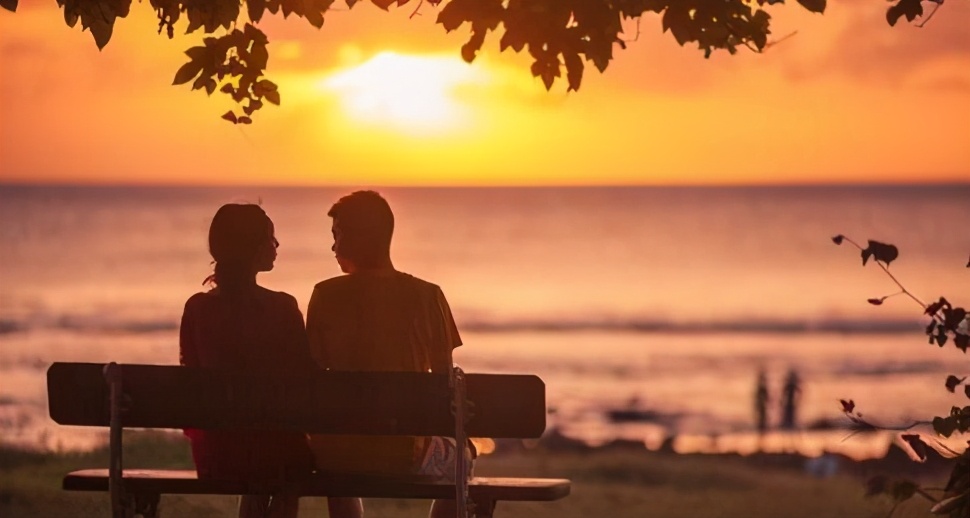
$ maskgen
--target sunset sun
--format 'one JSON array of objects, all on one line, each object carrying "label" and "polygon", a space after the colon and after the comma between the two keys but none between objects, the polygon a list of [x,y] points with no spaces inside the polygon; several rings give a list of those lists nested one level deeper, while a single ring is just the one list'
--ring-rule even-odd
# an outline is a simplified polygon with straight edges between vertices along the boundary
[{"label": "sunset sun", "polygon": [[339,71],[320,81],[319,88],[337,95],[347,117],[358,122],[392,127],[405,132],[430,132],[454,129],[467,123],[471,115],[471,107],[461,99],[461,88],[482,82],[483,74],[480,69],[469,65],[454,57],[405,55],[392,52],[382,52],[359,64]]}]

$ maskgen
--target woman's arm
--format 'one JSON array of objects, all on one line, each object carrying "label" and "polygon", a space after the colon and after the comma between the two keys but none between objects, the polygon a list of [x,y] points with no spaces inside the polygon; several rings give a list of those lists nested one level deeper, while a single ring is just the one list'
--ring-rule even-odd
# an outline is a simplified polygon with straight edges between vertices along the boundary
[{"label": "woman's arm", "polygon": [[195,295],[186,302],[181,319],[179,338],[179,361],[182,366],[199,366],[200,364],[198,353],[198,348],[196,326],[196,312]]}]

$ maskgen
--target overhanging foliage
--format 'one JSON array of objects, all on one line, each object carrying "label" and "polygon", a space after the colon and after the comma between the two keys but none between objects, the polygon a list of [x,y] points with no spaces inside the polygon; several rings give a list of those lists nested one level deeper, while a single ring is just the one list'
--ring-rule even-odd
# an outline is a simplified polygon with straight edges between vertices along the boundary
[{"label": "overhanging foliage", "polygon": [[[437,22],[448,32],[467,26],[471,36],[461,48],[461,56],[472,63],[490,33],[498,33],[500,50],[527,51],[532,58],[531,73],[549,89],[565,73],[568,90],[579,90],[587,62],[603,73],[608,66],[616,48],[625,49],[624,23],[638,22],[645,15],[660,16],[664,33],[670,33],[680,45],[695,44],[707,57],[719,49],[734,54],[741,45],[759,53],[769,45],[771,17],[766,9],[786,0],[414,0],[419,9],[424,2],[439,8]],[[266,35],[255,26],[266,15],[296,15],[319,29],[335,0],[147,0],[159,19],[158,31],[172,37],[178,23],[188,34],[200,30],[207,35],[225,31],[224,35],[204,37],[203,44],[185,51],[190,59],[175,75],[174,84],[192,83],[192,89],[203,89],[210,95],[217,90],[232,97],[242,112],[227,112],[223,117],[235,123],[251,123],[250,115],[267,103],[279,104],[280,96],[275,84],[263,75],[269,58]],[[68,26],[75,27],[79,20],[83,30],[89,30],[100,49],[109,42],[116,19],[127,17],[133,0],[57,0]],[[909,22],[924,14],[921,0],[893,0],[887,11],[887,21],[892,26],[904,15]],[[803,9],[823,14],[827,0],[797,0]],[[393,5],[402,6],[413,0],[370,0],[385,11]],[[0,0],[0,6],[15,12],[19,0]],[[343,0],[350,9],[361,0]],[[940,4],[943,0],[928,0]]]}]

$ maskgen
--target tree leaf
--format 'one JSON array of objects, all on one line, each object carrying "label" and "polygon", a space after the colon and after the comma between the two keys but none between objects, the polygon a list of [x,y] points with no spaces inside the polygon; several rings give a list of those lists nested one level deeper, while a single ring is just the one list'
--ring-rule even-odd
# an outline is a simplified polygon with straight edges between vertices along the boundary
[{"label": "tree leaf", "polygon": [[280,105],[280,95],[277,90],[273,90],[265,93],[263,97],[266,101],[277,106]]},{"label": "tree leaf", "polygon": [[202,64],[196,60],[192,60],[182,65],[177,72],[173,81],[172,85],[180,85],[188,82],[195,78],[202,70]]},{"label": "tree leaf", "polygon": [[880,298],[871,298],[867,299],[867,302],[872,305],[882,305],[886,297],[882,297]]},{"label": "tree leaf", "polygon": [[894,245],[877,242],[878,241],[868,240],[868,247],[862,251],[862,256],[863,266],[867,263],[869,257],[873,257],[876,261],[881,261],[887,266],[898,257],[898,249]]},{"label": "tree leaf", "polygon": [[398,0],[372,0],[373,4],[386,11],[389,9],[390,5],[394,4]]},{"label": "tree leaf", "polygon": [[951,393],[955,393],[955,388],[964,381],[967,377],[959,378],[954,375],[949,375],[946,379],[945,385],[947,390]]},{"label": "tree leaf", "polygon": [[266,0],[246,0],[247,6],[247,12],[249,19],[253,22],[258,22],[261,18],[265,9]]},{"label": "tree leaf", "polygon": [[960,349],[965,353],[970,346],[970,335],[957,333],[954,340],[955,346]]},{"label": "tree leaf", "polygon": [[0,6],[12,12],[16,11],[18,3],[18,0],[0,0]]},{"label": "tree leaf", "polygon": [[111,38],[113,30],[113,20],[110,22],[105,21],[103,17],[88,26],[94,38],[99,50],[104,48]]},{"label": "tree leaf", "polygon": [[824,13],[826,6],[826,0],[798,0],[798,3],[810,11],[817,13]]},{"label": "tree leaf", "polygon": [[925,462],[927,455],[927,444],[922,440],[918,434],[903,434],[900,438],[910,446],[917,457],[919,462]]},{"label": "tree leaf", "polygon": [[936,433],[945,437],[950,437],[957,428],[958,426],[957,419],[953,415],[946,418],[938,417],[933,417],[932,424],[933,428]]},{"label": "tree leaf", "polygon": [[231,111],[228,111],[224,114],[223,114],[221,118],[228,121],[233,122],[231,123],[236,124],[238,123],[236,115]]},{"label": "tree leaf", "polygon": [[841,245],[844,239],[844,235],[839,234],[831,238],[833,242],[837,245]]},{"label": "tree leaf", "polygon": [[840,404],[841,402],[843,412],[848,414],[853,412],[855,407],[855,403],[851,399],[847,401],[843,399],[840,399]]}]

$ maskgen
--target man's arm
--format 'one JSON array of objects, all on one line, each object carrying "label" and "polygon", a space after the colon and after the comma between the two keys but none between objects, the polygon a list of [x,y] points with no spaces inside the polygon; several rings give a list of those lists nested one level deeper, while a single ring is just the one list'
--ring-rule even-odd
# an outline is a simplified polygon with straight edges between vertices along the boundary
[{"label": "man's arm", "polygon": [[449,372],[453,365],[453,349],[463,345],[452,312],[445,296],[440,287],[436,287],[435,299],[438,310],[437,314],[440,319],[437,328],[440,334],[437,341],[434,353],[431,360],[433,372]]},{"label": "man's arm", "polygon": [[330,367],[330,362],[326,350],[326,342],[322,327],[323,319],[323,296],[320,289],[315,287],[308,306],[306,322],[306,331],[310,354],[318,367],[322,369],[326,369]]}]

